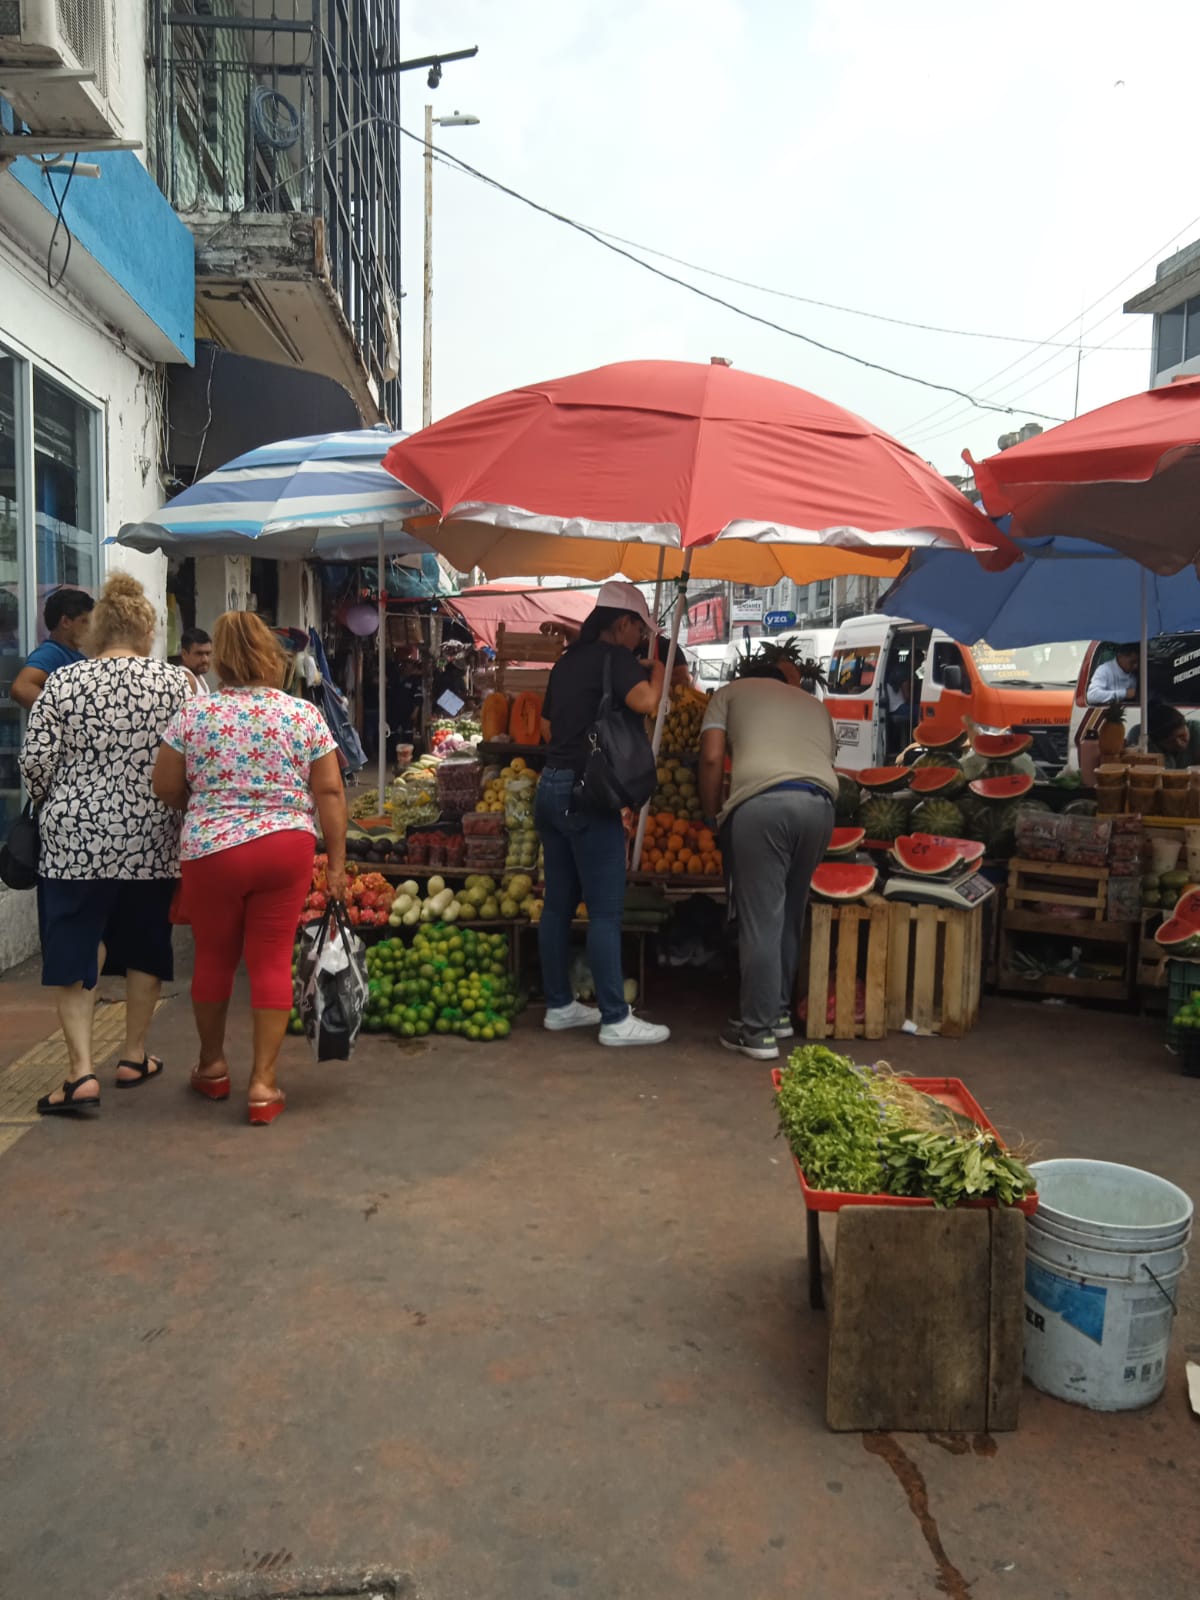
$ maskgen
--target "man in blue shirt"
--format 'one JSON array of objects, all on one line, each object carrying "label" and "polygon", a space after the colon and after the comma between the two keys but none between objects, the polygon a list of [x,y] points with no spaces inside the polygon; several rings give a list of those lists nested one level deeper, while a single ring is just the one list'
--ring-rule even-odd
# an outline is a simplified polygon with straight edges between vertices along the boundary
[{"label": "man in blue shirt", "polygon": [[58,668],[85,659],[81,647],[88,633],[94,602],[86,592],[71,588],[61,588],[54,591],[45,602],[43,618],[49,637],[33,651],[16,677],[10,691],[11,699],[27,712],[38,698],[50,674]]}]

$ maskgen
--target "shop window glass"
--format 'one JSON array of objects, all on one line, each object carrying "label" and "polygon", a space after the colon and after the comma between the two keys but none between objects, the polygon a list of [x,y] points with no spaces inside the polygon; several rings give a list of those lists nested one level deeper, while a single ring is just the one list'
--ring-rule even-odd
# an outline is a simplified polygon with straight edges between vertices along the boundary
[{"label": "shop window glass", "polygon": [[20,556],[22,517],[18,496],[19,440],[17,425],[18,370],[16,361],[0,349],[0,836],[3,836],[20,806],[20,781],[16,762],[22,729],[20,709],[10,699],[11,684],[23,660],[22,593]]},{"label": "shop window glass", "polygon": [[838,651],[833,658],[829,683],[829,692],[839,695],[853,695],[869,690],[873,687],[878,664],[879,650],[876,646],[862,649]]},{"label": "shop window glass", "polygon": [[[40,611],[46,595],[63,585],[95,592],[98,577],[97,500],[94,478],[94,411],[45,376],[34,374],[34,477],[36,572]],[[39,638],[44,632],[39,619]]]},{"label": "shop window glass", "polygon": [[1185,306],[1181,305],[1159,315],[1157,319],[1157,340],[1156,369],[1160,372],[1179,364],[1183,358]]},{"label": "shop window glass", "polygon": [[1187,302],[1184,344],[1184,360],[1192,360],[1200,355],[1200,297],[1195,297]]}]

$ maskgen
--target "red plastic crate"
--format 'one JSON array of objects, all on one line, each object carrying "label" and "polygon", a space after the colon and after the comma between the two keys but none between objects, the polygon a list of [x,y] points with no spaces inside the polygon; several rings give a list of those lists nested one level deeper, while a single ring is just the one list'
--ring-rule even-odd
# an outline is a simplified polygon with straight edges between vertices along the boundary
[{"label": "red plastic crate", "polygon": [[[933,1207],[932,1199],[886,1195],[861,1194],[813,1189],[807,1183],[803,1170],[794,1156],[793,1161],[806,1207],[811,1210],[834,1212],[846,1206],[863,1205],[899,1207]],[[931,1096],[959,1114],[969,1117],[976,1125],[993,1134],[1004,1149],[999,1134],[961,1080],[954,1078],[901,1077],[900,1081]],[[1028,1216],[1037,1212],[1038,1198],[1035,1191],[1019,1201],[1015,1207]],[[967,1207],[993,1207],[999,1204],[993,1197],[960,1202]],[[778,1093],[782,1076],[781,1068],[773,1068],[771,1074],[774,1087]]]}]

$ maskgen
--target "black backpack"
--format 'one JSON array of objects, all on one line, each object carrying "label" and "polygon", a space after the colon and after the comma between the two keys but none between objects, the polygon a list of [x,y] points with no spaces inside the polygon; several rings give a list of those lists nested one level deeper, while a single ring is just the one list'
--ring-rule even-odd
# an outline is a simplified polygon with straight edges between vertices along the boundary
[{"label": "black backpack", "polygon": [[638,812],[650,798],[656,786],[656,760],[642,720],[626,714],[624,707],[613,707],[611,648],[605,652],[602,694],[594,723],[588,734],[588,751],[583,770],[574,788],[573,797],[576,809],[604,813],[620,812],[624,807]]}]

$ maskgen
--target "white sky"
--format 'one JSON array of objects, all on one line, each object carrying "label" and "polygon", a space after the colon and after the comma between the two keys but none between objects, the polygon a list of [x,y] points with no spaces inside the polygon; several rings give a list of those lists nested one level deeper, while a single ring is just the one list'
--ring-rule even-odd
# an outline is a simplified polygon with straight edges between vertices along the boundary
[{"label": "white sky", "polygon": [[[1150,318],[1122,316],[1120,303],[1152,280],[1155,261],[1200,235],[1193,84],[1200,20],[1195,0],[1157,0],[1144,26],[1121,0],[1043,0],[1039,6],[971,0],[475,0],[400,0],[404,57],[479,44],[478,58],[449,66],[432,96],[420,71],[404,74],[404,124],[419,134],[426,100],[441,114],[474,112],[481,126],[439,130],[434,141],[522,193],[586,223],[757,284],[903,319],[1032,340],[1075,340],[1083,316],[1083,357],[1080,411],[1148,386]],[[660,263],[749,309],[844,350],[1017,408],[1011,419],[859,366],[752,323],[664,282],[472,179],[435,164],[434,418],[508,387],[624,359],[731,357],[737,366],[811,388],[888,429],[945,471],[959,470],[964,445],[981,457],[1036,411],[1069,418],[1075,409],[1075,351],[917,331],[779,298]],[[421,424],[422,167],[419,147],[408,144],[401,176],[404,237],[404,427]]]}]

